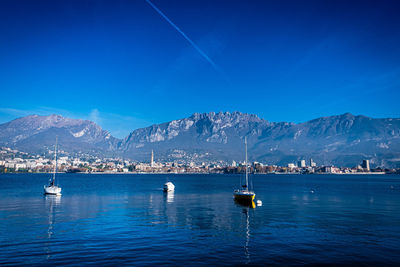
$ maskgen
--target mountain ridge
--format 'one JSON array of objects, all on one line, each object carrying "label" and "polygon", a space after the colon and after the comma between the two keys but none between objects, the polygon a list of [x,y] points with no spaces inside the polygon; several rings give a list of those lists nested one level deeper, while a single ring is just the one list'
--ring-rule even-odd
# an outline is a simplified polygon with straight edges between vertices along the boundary
[{"label": "mountain ridge", "polygon": [[96,155],[101,155],[103,149],[112,149],[119,140],[114,137],[108,132],[104,130],[97,124],[88,120],[66,118],[59,115],[53,114],[48,116],[32,115],[21,117],[0,125],[0,145],[21,149],[22,151],[38,153],[43,153],[50,147],[54,145],[55,135],[58,135],[61,141],[60,148],[76,153],[85,152],[90,152]]},{"label": "mountain ridge", "polygon": [[224,112],[194,113],[188,117],[133,130],[129,135],[121,139],[116,138],[95,123],[88,120],[66,118],[55,114],[47,116],[32,115],[16,119],[0,125],[0,145],[18,148],[28,152],[42,152],[50,147],[54,142],[53,136],[60,135],[60,148],[72,153],[84,153],[101,156],[119,156],[141,161],[148,161],[152,149],[156,152],[156,161],[187,161],[204,162],[221,160],[228,162],[233,160],[241,162],[243,155],[243,139],[246,135],[248,139],[250,160],[282,165],[302,159],[312,158],[321,165],[334,164],[340,166],[355,165],[365,158],[370,159],[372,163],[378,166],[400,166],[400,118],[373,118],[362,115],[354,115],[350,113],[323,117],[300,123],[286,122],[271,122],[252,114],[236,112]]}]

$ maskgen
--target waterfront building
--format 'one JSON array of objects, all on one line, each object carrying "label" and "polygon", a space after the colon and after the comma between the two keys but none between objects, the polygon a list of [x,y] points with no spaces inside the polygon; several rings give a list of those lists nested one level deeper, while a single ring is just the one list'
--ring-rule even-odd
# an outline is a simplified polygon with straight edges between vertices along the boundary
[{"label": "waterfront building", "polygon": [[305,166],[306,168],[306,164],[305,160],[302,160],[298,161],[298,167],[304,168]]},{"label": "waterfront building", "polygon": [[7,168],[15,168],[15,164],[17,163],[11,162],[7,162],[7,164],[6,162],[4,166]]},{"label": "waterfront building", "polygon": [[327,173],[332,173],[332,166],[323,166],[321,169],[322,172]]},{"label": "waterfront building", "polygon": [[16,171],[17,170],[22,169],[26,169],[26,164],[22,163],[16,163],[15,166]]},{"label": "waterfront building", "polygon": [[361,165],[363,169],[364,169],[369,172],[370,170],[369,160],[363,160],[362,165]]},{"label": "waterfront building", "polygon": [[316,167],[316,164],[312,159],[311,157],[310,162],[310,166],[312,167]]}]

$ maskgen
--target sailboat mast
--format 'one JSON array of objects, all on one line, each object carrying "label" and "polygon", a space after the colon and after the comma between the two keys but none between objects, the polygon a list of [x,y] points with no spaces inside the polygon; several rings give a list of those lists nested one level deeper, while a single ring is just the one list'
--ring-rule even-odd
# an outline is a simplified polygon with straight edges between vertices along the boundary
[{"label": "sailboat mast", "polygon": [[53,173],[53,183],[54,185],[56,170],[57,172],[57,147],[58,137],[56,137],[55,152],[54,150],[55,158],[54,156],[55,163]]},{"label": "sailboat mast", "polygon": [[245,158],[246,174],[246,188],[248,191],[248,165],[247,160],[248,162],[247,155],[247,137],[245,137]]}]

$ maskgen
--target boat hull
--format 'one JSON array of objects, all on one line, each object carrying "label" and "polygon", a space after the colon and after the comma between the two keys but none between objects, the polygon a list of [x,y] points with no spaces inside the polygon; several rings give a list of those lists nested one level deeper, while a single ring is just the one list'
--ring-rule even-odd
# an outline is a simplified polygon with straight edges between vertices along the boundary
[{"label": "boat hull", "polygon": [[44,186],[44,194],[49,195],[61,195],[61,188],[57,186]]},{"label": "boat hull", "polygon": [[253,201],[255,197],[255,193],[249,192],[234,192],[234,197],[235,201],[241,202],[245,202],[249,203],[253,202]]}]

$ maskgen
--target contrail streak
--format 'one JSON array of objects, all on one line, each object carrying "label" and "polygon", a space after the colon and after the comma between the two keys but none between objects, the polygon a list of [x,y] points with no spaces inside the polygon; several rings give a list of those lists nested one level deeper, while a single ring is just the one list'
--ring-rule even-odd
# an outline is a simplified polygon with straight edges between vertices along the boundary
[{"label": "contrail streak", "polygon": [[175,24],[159,9],[149,0],[146,0],[147,3],[160,15],[175,29],[193,46],[205,60],[206,60],[213,66],[215,70],[219,72],[225,76],[221,69],[216,65],[210,57],[193,42],[179,27]]}]

